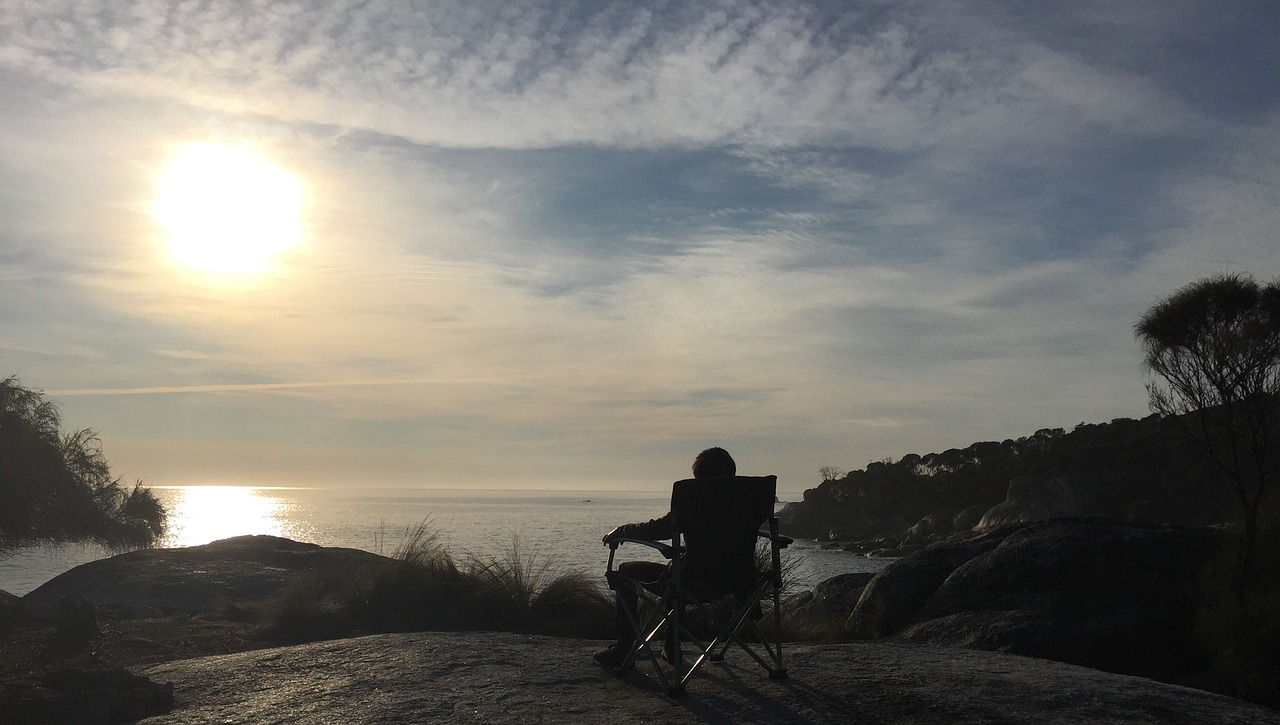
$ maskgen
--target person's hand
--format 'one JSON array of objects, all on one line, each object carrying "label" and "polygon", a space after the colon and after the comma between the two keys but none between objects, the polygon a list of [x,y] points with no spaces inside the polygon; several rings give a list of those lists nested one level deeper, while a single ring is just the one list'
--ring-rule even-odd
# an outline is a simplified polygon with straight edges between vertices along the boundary
[{"label": "person's hand", "polygon": [[603,536],[602,543],[607,545],[613,542],[613,540],[619,537],[619,532],[623,527],[619,526],[614,528]]}]

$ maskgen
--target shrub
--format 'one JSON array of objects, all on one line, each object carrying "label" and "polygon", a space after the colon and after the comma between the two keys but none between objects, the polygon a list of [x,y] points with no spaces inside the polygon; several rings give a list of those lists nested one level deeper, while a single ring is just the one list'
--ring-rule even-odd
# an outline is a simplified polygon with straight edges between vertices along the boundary
[{"label": "shrub", "polygon": [[63,434],[57,404],[46,399],[42,391],[28,389],[12,377],[0,380],[0,555],[24,545],[46,541],[96,541],[114,548],[128,548],[153,544],[163,532],[166,511],[150,491],[137,483],[130,490],[112,475],[102,450],[100,440],[92,430],[86,429]]},{"label": "shrub", "polygon": [[1280,506],[1274,500],[1266,509],[1258,530],[1255,575],[1241,597],[1236,595],[1235,583],[1239,538],[1226,547],[1221,557],[1210,565],[1204,577],[1208,603],[1198,615],[1197,630],[1211,667],[1210,678],[1212,688],[1233,696],[1275,708],[1280,707]]},{"label": "shrub", "polygon": [[517,538],[503,557],[484,559],[470,557],[460,566],[425,521],[407,530],[391,561],[373,573],[325,571],[302,578],[263,607],[264,635],[275,641],[291,643],[352,635],[360,632],[493,630],[580,637],[607,637],[612,631],[612,603],[592,577],[582,572],[559,573],[552,559],[535,551],[522,551]]},{"label": "shrub", "polygon": [[263,605],[263,636],[274,642],[292,644],[350,636],[356,632],[356,626],[350,614],[352,603],[359,598],[361,583],[355,572],[344,569],[318,569],[300,577]]}]

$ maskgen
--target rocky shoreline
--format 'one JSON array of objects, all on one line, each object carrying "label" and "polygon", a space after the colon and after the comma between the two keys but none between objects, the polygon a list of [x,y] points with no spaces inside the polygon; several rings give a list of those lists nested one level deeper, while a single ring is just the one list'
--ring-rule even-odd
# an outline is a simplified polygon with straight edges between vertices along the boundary
[{"label": "rocky shoreline", "polygon": [[[478,719],[494,722],[599,722],[685,722],[693,715],[716,721],[812,722],[862,720],[877,722],[1280,722],[1280,713],[1212,693],[1155,681],[1194,683],[1197,660],[1186,619],[1195,602],[1178,598],[1188,559],[1215,551],[1221,535],[1212,528],[1122,524],[1107,520],[1074,519],[1016,524],[935,544],[872,575],[843,575],[790,598],[786,606],[798,618],[815,617],[871,641],[788,644],[791,680],[772,684],[741,655],[694,686],[687,702],[668,701],[644,671],[620,679],[595,667],[589,656],[600,642],[491,632],[380,635],[274,649],[230,614],[323,567],[360,571],[386,562],[380,556],[265,537],[242,537],[189,549],[136,551],[72,570],[21,598],[2,598],[5,697],[29,700],[41,674],[61,667],[91,672],[123,667],[161,688],[173,682],[173,710],[145,722],[349,722]],[[66,639],[85,609],[67,608],[66,602],[88,602],[99,620],[78,635],[79,645]]]},{"label": "rocky shoreline", "polygon": [[897,561],[869,579],[846,574],[792,600],[792,606],[802,615],[840,620],[844,637],[859,639],[887,638],[1020,654],[1177,683],[1213,687],[1206,678],[1207,655],[1195,634],[1195,614],[1204,605],[1198,587],[1187,586],[1210,558],[1216,556],[1226,540],[1223,528],[1144,524],[1095,518],[1076,518],[1012,524],[935,543]]}]

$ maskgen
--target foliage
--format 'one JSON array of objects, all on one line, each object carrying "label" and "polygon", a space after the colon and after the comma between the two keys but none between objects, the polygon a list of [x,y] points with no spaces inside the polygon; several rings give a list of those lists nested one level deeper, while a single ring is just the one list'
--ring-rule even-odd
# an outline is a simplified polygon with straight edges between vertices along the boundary
[{"label": "foliage", "polygon": [[[290,586],[283,589],[267,603],[263,635],[270,641],[285,644],[293,644],[352,636],[356,631],[356,625],[348,613],[352,604],[360,599],[363,581],[358,572],[339,569],[321,569],[299,578]],[[245,621],[254,617],[242,608],[224,607],[222,613],[223,618]]]},{"label": "foliage", "polygon": [[834,466],[821,466],[818,471],[820,477],[823,482],[837,480],[843,477],[846,472],[841,468]]},{"label": "foliage", "polygon": [[1211,600],[1198,615],[1197,632],[1212,669],[1209,685],[1223,693],[1275,708],[1280,707],[1280,606],[1280,505],[1273,501],[1264,508],[1260,521],[1256,564],[1259,575],[1242,597],[1233,596],[1231,584],[1234,579],[1238,552],[1230,550],[1210,566],[1204,576],[1204,590]]},{"label": "foliage", "polygon": [[1280,454],[1276,431],[1280,418],[1280,281],[1262,285],[1245,275],[1223,274],[1195,282],[1152,306],[1134,328],[1144,348],[1144,364],[1153,377],[1147,386],[1152,411],[1173,418],[1230,478],[1244,513],[1244,530],[1239,555],[1236,586],[1239,593],[1248,584],[1254,569],[1258,517],[1265,493],[1280,473]]},{"label": "foliage", "polygon": [[1187,445],[1176,423],[1153,415],[1141,420],[1120,418],[1107,423],[1081,423],[1069,432],[1061,428],[1043,428],[1028,436],[1000,441],[983,441],[937,453],[909,454],[898,460],[878,461],[806,491],[803,500],[781,511],[785,530],[792,535],[853,539],[896,534],[928,514],[955,513],[974,507],[984,511],[1004,500],[1011,480],[1024,476],[1076,476],[1091,513],[1125,517],[1133,506],[1147,507],[1152,518],[1174,523],[1196,524],[1225,520],[1232,504],[1214,482],[1211,464],[1203,452]]},{"label": "foliage", "polygon": [[129,488],[111,473],[96,433],[88,429],[62,434],[59,408],[41,392],[24,387],[15,377],[0,380],[0,554],[29,543],[92,540],[114,547],[146,546],[154,542],[163,532],[165,514],[162,504],[139,482]]},{"label": "foliage", "polygon": [[294,584],[269,603],[263,613],[266,635],[278,642],[293,642],[344,636],[359,632],[492,630],[583,637],[605,637],[612,631],[612,602],[593,578],[582,572],[559,572],[554,561],[538,552],[523,550],[516,538],[503,557],[488,558],[466,557],[460,565],[425,521],[407,531],[391,562],[377,572],[319,572]]}]

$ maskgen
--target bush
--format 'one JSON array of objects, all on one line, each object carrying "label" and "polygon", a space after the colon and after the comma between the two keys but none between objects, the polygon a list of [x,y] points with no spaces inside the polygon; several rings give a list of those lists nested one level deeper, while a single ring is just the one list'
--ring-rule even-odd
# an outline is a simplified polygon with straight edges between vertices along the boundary
[{"label": "bush", "polygon": [[1198,615],[1197,628],[1201,643],[1210,662],[1209,687],[1223,693],[1275,708],[1280,708],[1280,505],[1273,501],[1262,518],[1258,533],[1255,576],[1243,593],[1238,595],[1234,584],[1240,545],[1239,536],[1224,552],[1221,558],[1211,564],[1204,578],[1208,603]]},{"label": "bush", "polygon": [[468,558],[461,566],[442,545],[426,521],[407,531],[389,564],[376,572],[338,571],[317,572],[291,585],[263,607],[264,635],[275,642],[294,643],[371,632],[420,631],[504,631],[561,636],[603,638],[612,632],[612,602],[593,578],[582,572],[558,573],[553,560],[537,552],[522,552],[517,538],[503,558]]},{"label": "bush", "polygon": [[356,633],[356,626],[350,614],[352,603],[359,595],[360,586],[351,572],[338,569],[315,570],[301,577],[290,586],[283,589],[264,605],[265,619],[263,634],[268,640],[284,644],[292,644],[351,636]]},{"label": "bush", "polygon": [[58,406],[45,398],[43,392],[26,388],[13,376],[0,381],[0,555],[32,543],[93,540],[116,549],[152,545],[163,533],[166,511],[150,491],[137,483],[130,489],[113,476],[102,452],[100,440],[92,430],[86,429],[63,434]]}]

